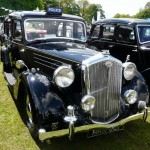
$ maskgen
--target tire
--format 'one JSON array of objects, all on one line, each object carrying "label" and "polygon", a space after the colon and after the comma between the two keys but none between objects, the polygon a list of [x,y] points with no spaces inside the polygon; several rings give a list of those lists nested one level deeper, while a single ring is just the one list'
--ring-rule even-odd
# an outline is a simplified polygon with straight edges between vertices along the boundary
[{"label": "tire", "polygon": [[12,71],[11,67],[10,62],[6,64],[4,52],[3,53],[1,49],[1,62],[3,62],[3,71],[9,73],[13,72]]},{"label": "tire", "polygon": [[31,99],[26,88],[25,88],[23,96],[24,97],[23,102],[22,108],[23,112],[22,117],[24,123],[27,127],[30,133],[33,138],[38,138],[38,129],[35,122],[36,122],[36,114],[33,114],[34,110],[35,110],[35,106],[33,101]]}]

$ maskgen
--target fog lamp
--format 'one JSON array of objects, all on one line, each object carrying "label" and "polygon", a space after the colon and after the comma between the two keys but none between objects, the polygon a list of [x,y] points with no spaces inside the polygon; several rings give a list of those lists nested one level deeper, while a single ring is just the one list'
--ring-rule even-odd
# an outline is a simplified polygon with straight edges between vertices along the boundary
[{"label": "fog lamp", "polygon": [[96,101],[94,97],[89,95],[87,95],[83,97],[81,101],[82,109],[85,111],[90,111],[94,108],[95,104],[95,100]]},{"label": "fog lamp", "polygon": [[137,101],[138,95],[136,91],[134,90],[127,90],[124,94],[125,98],[127,102],[127,103],[132,104],[133,104]]}]

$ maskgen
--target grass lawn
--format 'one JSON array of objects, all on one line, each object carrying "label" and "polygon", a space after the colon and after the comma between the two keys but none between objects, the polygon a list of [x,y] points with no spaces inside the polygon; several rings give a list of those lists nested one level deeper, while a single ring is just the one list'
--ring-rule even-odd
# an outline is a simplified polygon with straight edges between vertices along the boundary
[{"label": "grass lawn", "polygon": [[28,130],[23,123],[16,108],[15,104],[9,92],[8,88],[1,72],[2,72],[2,64],[0,64],[0,150],[40,150],[38,149],[47,150],[61,150],[59,149],[66,150],[100,150],[150,150],[150,116],[148,117],[147,122],[144,123],[139,120],[128,123],[125,126],[125,130],[114,133],[93,138],[89,139],[86,138],[86,134],[81,134],[75,135],[75,140],[74,142],[70,142],[67,137],[63,137],[55,139],[52,139],[50,143],[48,145],[46,142],[42,143],[38,141],[38,142],[33,140],[28,131]]}]

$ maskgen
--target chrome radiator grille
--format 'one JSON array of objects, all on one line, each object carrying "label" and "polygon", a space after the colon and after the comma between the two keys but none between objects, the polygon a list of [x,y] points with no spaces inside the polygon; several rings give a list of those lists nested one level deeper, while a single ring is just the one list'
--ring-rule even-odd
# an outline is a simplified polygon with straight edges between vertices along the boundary
[{"label": "chrome radiator grille", "polygon": [[116,59],[109,57],[106,59],[104,59],[91,65],[88,65],[86,68],[85,75],[87,78],[86,77],[87,94],[89,94],[95,97],[96,101],[95,107],[94,108],[91,113],[93,123],[108,123],[112,121],[116,118],[118,117],[120,105],[119,107],[119,104],[121,92],[122,74],[122,63]]}]

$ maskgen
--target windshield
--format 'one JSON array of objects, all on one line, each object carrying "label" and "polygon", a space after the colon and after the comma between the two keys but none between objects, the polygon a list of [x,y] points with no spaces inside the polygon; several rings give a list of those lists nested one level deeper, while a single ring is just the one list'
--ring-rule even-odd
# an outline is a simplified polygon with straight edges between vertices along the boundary
[{"label": "windshield", "polygon": [[36,18],[38,19],[29,19],[25,20],[24,24],[25,32],[25,37],[27,41],[33,41],[37,39],[58,38],[66,38],[75,39],[83,41],[87,40],[86,39],[85,24],[82,22],[70,20],[52,19],[47,19],[41,18],[43,19]]},{"label": "windshield", "polygon": [[138,31],[139,41],[141,43],[145,43],[150,42],[150,25],[140,25],[137,27]]}]

